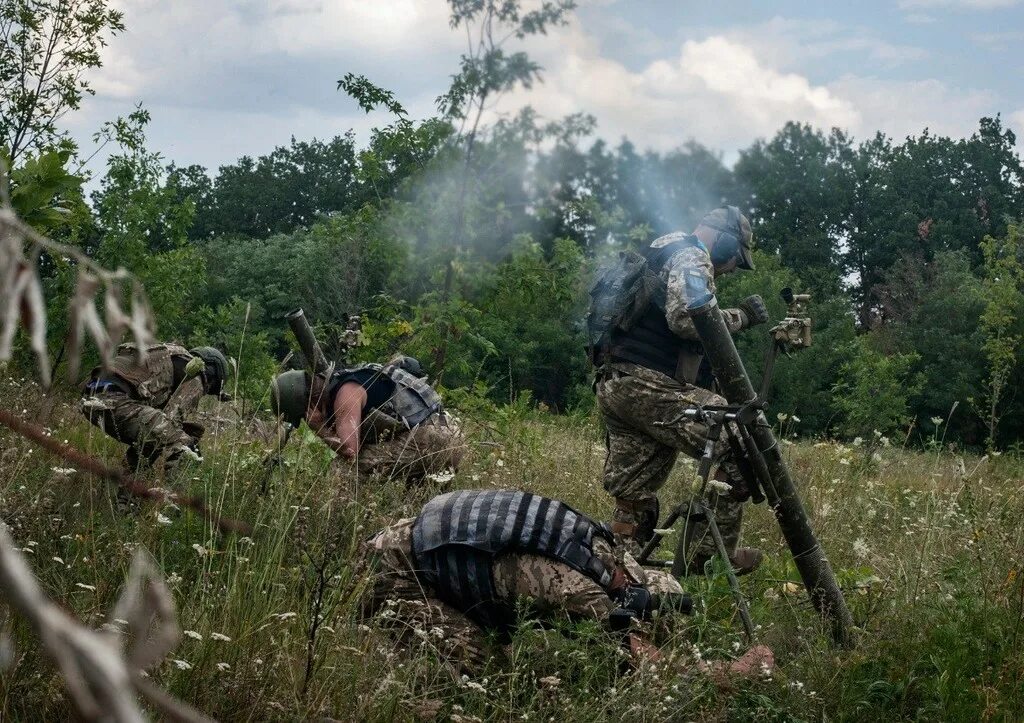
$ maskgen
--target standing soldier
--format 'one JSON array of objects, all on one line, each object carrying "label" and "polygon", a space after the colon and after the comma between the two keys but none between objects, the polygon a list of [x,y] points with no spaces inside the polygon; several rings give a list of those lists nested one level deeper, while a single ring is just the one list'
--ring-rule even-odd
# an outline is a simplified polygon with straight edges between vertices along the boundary
[{"label": "standing soldier", "polygon": [[141,359],[136,345],[128,343],[120,346],[110,371],[106,374],[101,367],[95,368],[83,390],[82,410],[87,419],[110,436],[128,445],[125,460],[128,471],[134,471],[142,461],[171,473],[187,457],[201,462],[199,441],[204,431],[202,426],[189,420],[196,410],[201,397],[208,393],[224,401],[231,399],[224,391],[228,373],[227,358],[213,347],[199,347],[190,351],[173,343],[158,344],[147,347],[145,358]]},{"label": "standing soldier", "polygon": [[[591,357],[596,369],[596,397],[606,428],[607,456],[604,469],[604,487],[616,499],[612,528],[617,535],[641,545],[651,538],[659,516],[657,490],[665,483],[680,451],[696,459],[702,455],[708,429],[698,422],[677,422],[680,410],[689,406],[726,404],[726,400],[698,383],[703,353],[687,310],[715,298],[715,278],[738,268],[752,270],[750,222],[734,206],[727,206],[708,212],[691,235],[679,232],[658,238],[641,254],[623,254],[621,263],[600,277],[591,292],[592,304],[588,324],[591,336]],[[760,550],[737,547],[742,519],[742,502],[748,495],[726,440],[717,443],[715,478],[732,485],[732,491],[709,501],[738,575],[750,572],[761,563]],[[768,321],[767,310],[760,296],[747,297],[737,309],[723,310],[731,333]],[[690,569],[700,570],[716,551],[705,521],[688,520]]]},{"label": "standing soldier", "polygon": [[285,372],[275,379],[271,390],[272,410],[294,428],[303,420],[342,458],[355,462],[361,474],[404,478],[413,483],[428,475],[456,469],[464,451],[464,441],[454,418],[443,410],[441,398],[429,384],[419,362],[411,357],[399,356],[387,365],[367,364],[335,371],[328,379],[299,370]]}]

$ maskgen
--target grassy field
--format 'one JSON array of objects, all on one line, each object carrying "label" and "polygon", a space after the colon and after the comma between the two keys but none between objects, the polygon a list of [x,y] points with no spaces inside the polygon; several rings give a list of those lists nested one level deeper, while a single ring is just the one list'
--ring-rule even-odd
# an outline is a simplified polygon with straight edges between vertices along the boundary
[{"label": "grassy field", "polygon": [[[193,514],[149,505],[119,512],[114,491],[7,433],[0,433],[0,513],[51,595],[96,628],[107,621],[136,547],[143,546],[159,560],[175,597],[185,637],[170,658],[151,674],[158,683],[216,717],[228,720],[579,720],[1019,720],[1024,718],[1024,574],[1024,501],[1020,495],[1024,463],[1008,455],[980,458],[941,451],[908,451],[879,438],[854,444],[796,441],[785,448],[816,530],[831,559],[861,630],[855,651],[833,650],[809,607],[774,519],[764,506],[749,508],[744,541],[766,549],[768,562],[743,581],[762,640],[775,650],[778,666],[773,675],[724,691],[692,671],[692,661],[734,658],[743,641],[722,576],[683,581],[700,604],[696,614],[658,632],[667,659],[662,665],[629,672],[615,641],[589,624],[544,631],[524,623],[500,665],[497,659],[479,680],[456,677],[432,653],[429,633],[407,630],[412,649],[405,651],[358,613],[357,599],[365,583],[355,553],[359,541],[389,520],[413,514],[437,489],[408,490],[400,483],[342,483],[324,446],[307,437],[289,443],[286,465],[268,474],[260,463],[265,448],[250,425],[222,405],[211,412],[204,462],[186,473],[189,491],[205,495],[218,510],[253,523],[252,536],[222,536]],[[452,484],[458,487],[518,487],[566,500],[601,519],[611,511],[599,480],[604,451],[595,419],[554,418],[520,406],[464,416],[473,443],[470,457]],[[0,676],[0,720],[68,719],[69,712],[56,671],[39,654],[24,626],[13,621],[16,659]],[[57,401],[43,421],[55,436],[118,464],[123,449],[86,424],[72,404]],[[42,401],[28,381],[0,380],[3,403],[34,419]],[[692,468],[681,463],[662,495],[666,502],[685,494]]]}]

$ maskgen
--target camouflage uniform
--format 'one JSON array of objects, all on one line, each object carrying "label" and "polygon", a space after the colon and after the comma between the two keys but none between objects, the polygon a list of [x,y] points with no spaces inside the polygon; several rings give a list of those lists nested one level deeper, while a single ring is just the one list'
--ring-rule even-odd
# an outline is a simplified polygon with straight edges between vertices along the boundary
[{"label": "camouflage uniform", "polygon": [[[412,532],[415,518],[406,518],[380,532],[364,545],[364,552],[375,561],[372,584],[363,602],[364,615],[373,615],[408,644],[418,637],[434,648],[440,657],[470,671],[480,670],[489,657],[486,631],[461,611],[439,599],[432,590],[423,586],[417,578],[412,553]],[[530,554],[506,554],[496,559],[492,568],[495,589],[500,597],[512,603],[523,598],[529,599],[534,610],[542,614],[563,614],[606,622],[616,606],[606,591],[590,578],[564,564],[542,556]],[[628,576],[654,593],[682,594],[679,582],[666,573],[642,569],[627,553],[625,563]],[[604,540],[594,540],[594,551],[610,569],[617,563],[612,549]]]},{"label": "camouflage uniform", "polygon": [[172,344],[160,344],[149,347],[147,359],[140,364],[134,344],[120,345],[110,374],[105,376],[100,368],[94,369],[81,401],[82,412],[90,422],[118,441],[129,445],[126,455],[126,464],[133,471],[143,459],[170,472],[185,458],[198,458],[198,439],[182,429],[188,417],[194,413],[205,390],[202,378],[198,375],[184,379],[175,387],[175,364],[179,366],[179,374],[194,358],[185,348]]},{"label": "camouflage uniform", "polygon": [[[707,432],[706,426],[697,422],[673,422],[683,409],[700,405],[722,405],[727,403],[723,397],[708,390],[635,363],[607,361],[598,370],[596,385],[597,401],[605,423],[607,454],[604,470],[604,488],[621,502],[615,513],[615,522],[637,524],[638,517],[625,507],[634,504],[637,510],[653,508],[657,501],[656,491],[666,482],[680,451],[694,459],[703,455]],[[688,310],[695,290],[715,291],[713,264],[703,244],[684,247],[673,255],[662,271],[667,284],[665,315],[670,330],[681,339],[698,340]],[[742,520],[742,504],[728,497],[712,493],[709,503],[730,554],[736,549]],[[691,521],[688,533],[692,535],[691,555],[711,557],[716,549],[705,522]],[[742,481],[725,439],[715,444],[715,469],[722,467],[730,481]],[[727,309],[723,311],[730,332],[735,333],[746,326],[747,318],[742,310]],[[660,238],[652,242],[652,248],[660,248],[681,238],[685,235],[677,232]],[[688,361],[691,373],[695,373],[701,357],[696,355]]]},{"label": "camouflage uniform", "polygon": [[361,446],[357,459],[357,468],[362,475],[377,475],[415,480],[451,469],[457,469],[465,450],[465,442],[456,419],[446,411],[434,414],[426,420],[410,429],[393,424],[379,433],[374,441]]}]

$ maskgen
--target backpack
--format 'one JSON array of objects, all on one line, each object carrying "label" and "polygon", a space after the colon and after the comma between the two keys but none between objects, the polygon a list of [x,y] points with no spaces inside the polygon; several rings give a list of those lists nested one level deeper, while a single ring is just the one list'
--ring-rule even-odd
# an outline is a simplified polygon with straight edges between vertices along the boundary
[{"label": "backpack", "polygon": [[599,270],[590,291],[590,306],[586,321],[587,339],[587,352],[592,364],[596,364],[599,353],[607,350],[613,330],[628,331],[642,316],[651,302],[659,295],[664,299],[664,283],[659,274],[652,269],[645,256],[635,251],[621,251],[617,259]]}]

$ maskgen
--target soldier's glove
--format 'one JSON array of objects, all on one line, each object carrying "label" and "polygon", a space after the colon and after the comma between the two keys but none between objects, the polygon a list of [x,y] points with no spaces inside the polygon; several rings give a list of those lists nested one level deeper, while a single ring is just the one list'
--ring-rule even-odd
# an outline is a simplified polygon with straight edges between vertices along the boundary
[{"label": "soldier's glove", "polygon": [[609,624],[612,630],[621,630],[629,627],[631,619],[650,620],[653,607],[653,599],[651,594],[645,587],[636,585],[626,585],[612,592],[610,596],[619,607],[611,612],[609,616]]},{"label": "soldier's glove", "polygon": [[746,314],[747,322],[745,328],[749,328],[761,324],[765,323],[769,320],[769,316],[767,308],[761,296],[756,294],[746,297],[737,307]]}]

